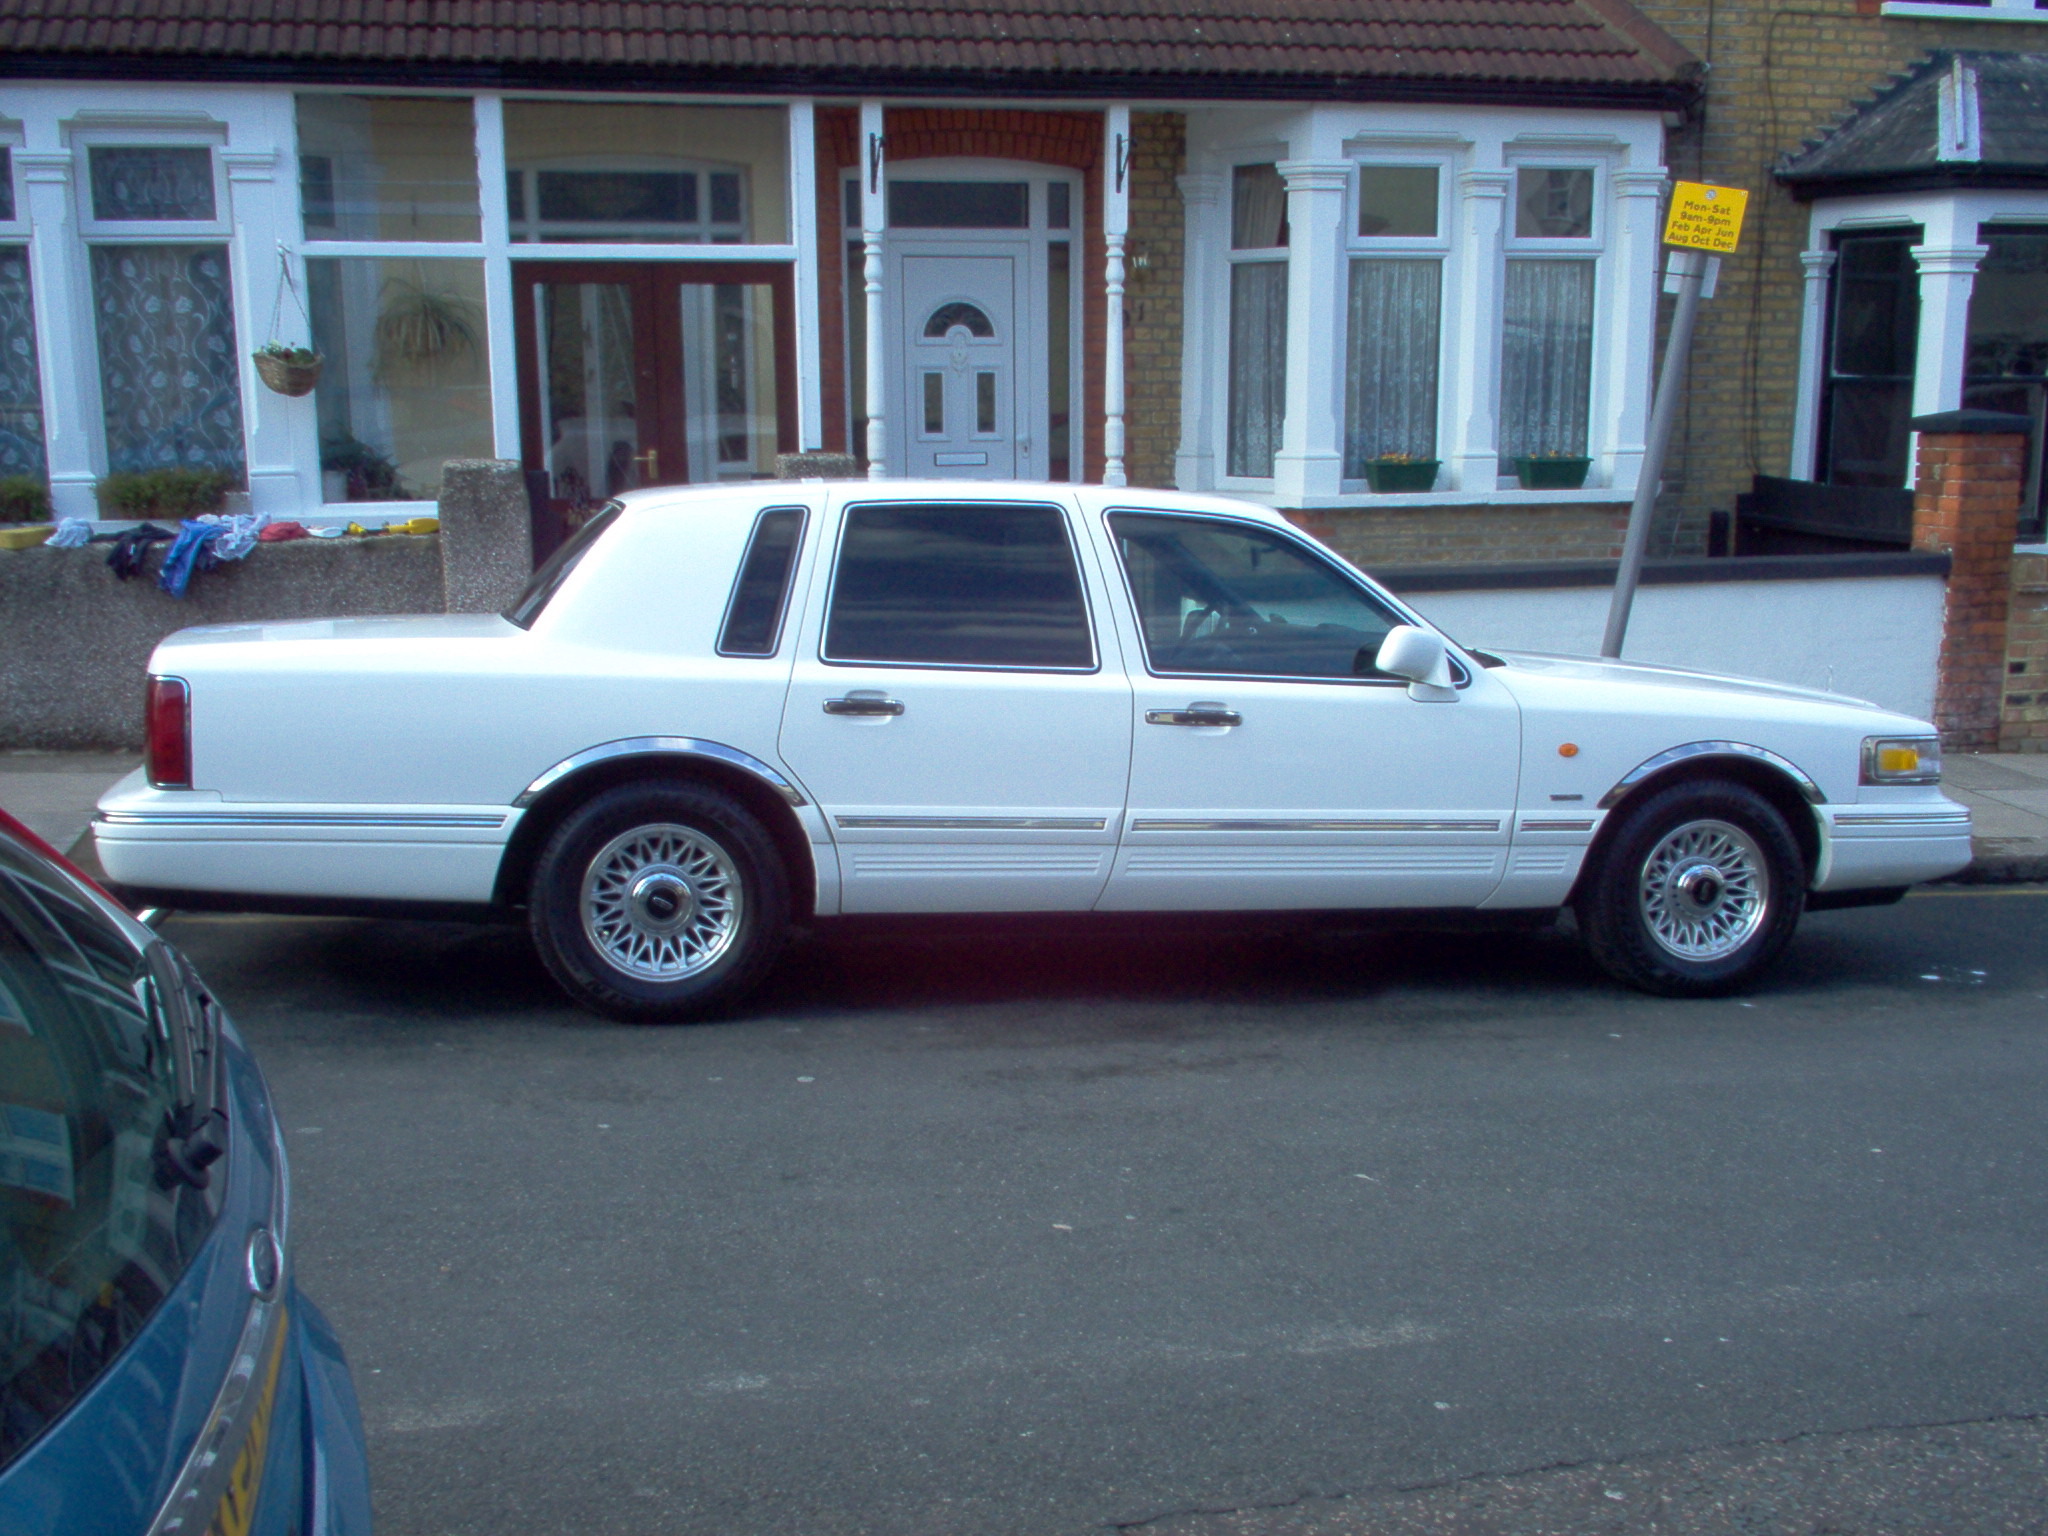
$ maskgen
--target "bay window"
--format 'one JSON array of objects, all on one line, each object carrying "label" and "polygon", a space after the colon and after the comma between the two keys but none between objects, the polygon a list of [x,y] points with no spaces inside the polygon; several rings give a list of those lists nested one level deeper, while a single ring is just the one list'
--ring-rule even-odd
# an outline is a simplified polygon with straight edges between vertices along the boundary
[{"label": "bay window", "polygon": [[1287,192],[1275,162],[1235,166],[1232,177],[1227,474],[1240,477],[1270,478],[1284,418],[1288,287]]},{"label": "bay window", "polygon": [[1516,458],[1582,456],[1588,452],[1596,282],[1595,225],[1595,172],[1589,168],[1521,167],[1516,172],[1503,292],[1499,455],[1502,474],[1514,472]]},{"label": "bay window", "polygon": [[1441,169],[1436,165],[1367,164],[1357,167],[1354,229],[1348,277],[1343,434],[1344,478],[1363,479],[1372,460],[1428,461],[1436,459],[1443,263],[1442,250]]}]

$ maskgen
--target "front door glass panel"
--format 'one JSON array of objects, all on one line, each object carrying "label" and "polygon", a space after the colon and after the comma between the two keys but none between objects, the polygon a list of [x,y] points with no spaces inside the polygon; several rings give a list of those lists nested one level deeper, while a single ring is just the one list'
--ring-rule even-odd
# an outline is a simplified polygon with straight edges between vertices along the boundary
[{"label": "front door glass panel", "polygon": [[1910,248],[1922,238],[1918,230],[1838,235],[1830,298],[1818,478],[1824,483],[1847,486],[1900,487],[1906,483],[1919,317],[1917,270]]}]

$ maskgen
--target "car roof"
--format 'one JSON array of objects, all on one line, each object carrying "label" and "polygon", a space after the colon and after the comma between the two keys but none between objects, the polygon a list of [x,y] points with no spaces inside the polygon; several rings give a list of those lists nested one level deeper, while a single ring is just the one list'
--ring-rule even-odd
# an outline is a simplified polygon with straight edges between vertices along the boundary
[{"label": "car roof", "polygon": [[625,492],[618,498],[629,510],[662,508],[680,511],[706,504],[730,505],[737,496],[767,506],[781,499],[813,501],[821,491],[841,504],[857,500],[983,501],[1006,502],[1077,499],[1085,511],[1115,508],[1208,513],[1247,518],[1284,527],[1292,527],[1280,513],[1254,502],[1221,495],[1135,487],[1111,487],[1087,484],[976,480],[864,479],[860,480],[756,481],[710,485],[654,487]]}]

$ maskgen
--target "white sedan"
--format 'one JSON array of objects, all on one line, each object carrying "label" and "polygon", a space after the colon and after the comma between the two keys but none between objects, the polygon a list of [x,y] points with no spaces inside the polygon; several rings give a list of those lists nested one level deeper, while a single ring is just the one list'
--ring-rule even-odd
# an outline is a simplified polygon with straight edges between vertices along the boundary
[{"label": "white sedan", "polygon": [[148,764],[103,797],[94,829],[105,870],[137,900],[168,907],[287,911],[523,914],[551,974],[582,1003],[618,1018],[669,1021],[729,1005],[760,980],[794,923],[843,914],[1338,909],[1574,910],[1594,958],[1618,979],[1662,994],[1711,995],[1748,983],[1785,947],[1804,908],[1881,903],[1970,861],[1969,812],[1939,793],[1939,743],[1928,723],[1827,693],[1664,668],[1461,647],[1273,511],[1216,497],[1068,486],[852,482],[644,491],[608,505],[557,553],[505,614],[233,625],[184,630],[150,661]]}]

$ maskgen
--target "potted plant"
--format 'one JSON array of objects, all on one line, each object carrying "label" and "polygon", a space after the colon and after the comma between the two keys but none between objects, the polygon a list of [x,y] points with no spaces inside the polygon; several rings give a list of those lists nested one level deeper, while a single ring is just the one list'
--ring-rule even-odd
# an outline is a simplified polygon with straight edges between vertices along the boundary
[{"label": "potted plant", "polygon": [[0,476],[0,548],[27,548],[43,542],[51,532],[52,506],[47,485],[39,478],[31,475]]},{"label": "potted plant", "polygon": [[1576,489],[1582,487],[1592,460],[1585,455],[1552,451],[1528,455],[1516,455],[1514,461],[1519,481],[1524,489]]},{"label": "potted plant", "polygon": [[222,510],[229,492],[237,488],[238,477],[223,470],[192,467],[168,467],[151,470],[114,473],[101,480],[97,488],[102,505],[117,518],[142,520],[154,517],[181,519]]},{"label": "potted plant", "polygon": [[321,466],[325,480],[323,490],[327,499],[334,502],[381,501],[414,499],[401,480],[396,466],[388,456],[351,435],[337,435],[324,439],[321,446]]},{"label": "potted plant", "polygon": [[279,341],[271,341],[252,355],[259,377],[268,388],[284,396],[301,397],[311,392],[320,380],[324,359],[309,347],[295,347]]},{"label": "potted plant", "polygon": [[1440,464],[1438,459],[1398,452],[1377,454],[1364,461],[1365,478],[1373,492],[1427,491],[1433,489]]},{"label": "potted plant", "polygon": [[427,372],[479,354],[480,319],[473,304],[465,297],[401,278],[388,279],[384,285],[373,333],[376,351],[375,371],[381,379],[410,372]]}]

